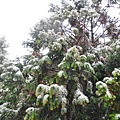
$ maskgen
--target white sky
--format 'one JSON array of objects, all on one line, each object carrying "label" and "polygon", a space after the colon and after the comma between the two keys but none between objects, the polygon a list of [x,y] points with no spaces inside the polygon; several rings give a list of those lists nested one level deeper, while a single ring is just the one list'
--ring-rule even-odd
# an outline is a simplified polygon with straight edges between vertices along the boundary
[{"label": "white sky", "polygon": [[42,18],[47,17],[48,13],[49,7],[48,5],[52,2],[56,3],[54,4],[59,4],[61,0],[0,0],[0,36],[4,35],[5,36],[8,43],[10,43],[10,46],[8,50],[10,59],[14,59],[17,56],[22,56],[20,55],[26,54],[26,49],[25,51],[22,45],[22,42],[27,40],[29,37],[30,28],[31,28]]},{"label": "white sky", "polygon": [[[48,7],[48,5],[52,2],[56,4],[60,4],[61,0],[0,0],[0,36],[2,35],[6,36],[6,39],[9,44],[10,42],[10,46],[8,50],[10,59],[14,59],[16,56],[20,56],[25,54],[28,53],[24,49],[22,45],[22,42],[27,40],[29,37],[30,28],[32,28],[40,19],[48,16],[49,5]],[[111,10],[110,14],[115,15],[114,12],[117,11],[113,8],[115,10]]]}]

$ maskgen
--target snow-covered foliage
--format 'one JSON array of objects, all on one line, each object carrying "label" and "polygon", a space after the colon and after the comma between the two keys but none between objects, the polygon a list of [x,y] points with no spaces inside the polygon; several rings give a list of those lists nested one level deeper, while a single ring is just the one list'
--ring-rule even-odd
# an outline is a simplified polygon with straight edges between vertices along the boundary
[{"label": "snow-covered foliage", "polygon": [[79,89],[75,91],[74,98],[72,102],[74,104],[79,104],[83,106],[84,107],[88,102],[89,104],[89,100],[87,96],[85,96]]},{"label": "snow-covered foliage", "polygon": [[[111,5],[118,4],[116,3],[113,4],[114,0],[108,0],[108,2],[104,8],[102,6],[104,0],[62,0],[60,7],[54,4],[50,4],[50,10],[51,16],[48,18],[42,19],[35,26],[31,31],[31,39],[23,43],[34,50],[28,55],[23,57],[23,61],[20,65],[20,62],[15,65],[11,63],[11,64],[0,65],[2,73],[0,74],[2,83],[0,87],[0,92],[2,95],[2,100],[0,100],[0,104],[6,102],[10,102],[9,108],[16,108],[18,104],[22,103],[23,107],[20,114],[17,116],[19,120],[24,117],[24,120],[46,120],[55,120],[59,119],[64,120],[70,119],[71,120],[77,120],[81,119],[87,120],[106,119],[110,119],[119,118],[120,105],[119,101],[120,97],[119,96],[120,92],[119,88],[120,86],[119,77],[120,61],[119,63],[120,55],[120,33],[119,28],[116,23],[118,23],[119,19],[108,16],[107,11]],[[47,49],[47,53],[42,53],[43,49],[45,51]],[[106,39],[110,40],[107,43]]]},{"label": "snow-covered foliage", "polygon": [[11,104],[7,102],[1,105],[0,106],[0,120],[13,120],[17,119],[18,111],[19,113],[20,108],[19,108],[16,110],[8,108],[7,109],[8,105],[9,104]]}]

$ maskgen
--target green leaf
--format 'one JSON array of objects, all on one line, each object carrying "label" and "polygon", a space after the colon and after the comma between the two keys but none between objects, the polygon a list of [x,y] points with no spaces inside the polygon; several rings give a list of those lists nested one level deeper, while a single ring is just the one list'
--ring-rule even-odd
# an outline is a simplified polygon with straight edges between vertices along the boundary
[{"label": "green leaf", "polygon": [[56,79],[56,83],[59,83],[59,79],[57,77]]},{"label": "green leaf", "polygon": [[50,108],[51,111],[54,110],[54,107],[51,103]]},{"label": "green leaf", "polygon": [[29,120],[29,115],[27,113],[24,118],[24,120]]},{"label": "green leaf", "polygon": [[54,82],[54,78],[50,78],[49,83],[52,84]]}]

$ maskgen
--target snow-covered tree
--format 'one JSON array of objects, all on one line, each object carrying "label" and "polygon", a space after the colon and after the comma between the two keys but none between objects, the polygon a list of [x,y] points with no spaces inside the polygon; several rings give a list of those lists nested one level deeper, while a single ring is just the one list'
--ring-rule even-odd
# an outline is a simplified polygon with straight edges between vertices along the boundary
[{"label": "snow-covered tree", "polygon": [[[51,15],[49,18],[41,19],[39,23],[37,23],[30,33],[31,39],[23,43],[24,45],[33,49],[33,52],[28,55],[24,56],[21,64],[10,64],[4,67],[4,72],[1,77],[5,78],[4,87],[6,87],[5,92],[8,97],[4,102],[10,102],[13,106],[7,106],[13,109],[17,109],[20,103],[22,103],[22,109],[19,110],[21,114],[17,114],[17,119],[32,120],[88,120],[115,119],[119,119],[119,110],[120,112],[119,103],[120,83],[119,72],[120,64],[119,60],[120,56],[120,39],[119,22],[119,18],[112,18],[108,15],[108,11],[111,6],[117,5],[117,1],[113,0],[108,0],[108,1],[103,9],[103,0],[62,0],[60,7],[51,3],[49,11]],[[7,82],[13,85],[7,86]],[[10,100],[11,97],[15,99]],[[105,40],[109,39],[109,41]]]},{"label": "snow-covered tree", "polygon": [[7,53],[6,47],[7,49],[8,47],[8,43],[7,45],[5,37],[0,37],[0,64],[4,64],[3,63],[6,57]]},{"label": "snow-covered tree", "polygon": [[[114,69],[114,67],[119,68],[119,62],[113,66],[110,61],[110,56],[114,54],[118,56],[116,59],[119,61],[119,46],[120,37],[119,24],[119,18],[112,18],[107,14],[110,6],[118,3],[114,1],[108,1],[103,9],[102,5],[104,1],[100,0],[88,0],[62,0],[61,7],[53,4],[50,5],[51,7],[49,11],[51,13],[51,17],[40,20],[31,31],[32,40],[27,41],[25,44],[33,49],[33,58],[29,61],[27,66],[23,69],[23,73],[26,74],[27,81],[31,87],[29,90],[33,90],[32,93],[36,99],[34,109],[39,108],[40,110],[36,112],[33,110],[31,114],[27,112],[27,113],[24,119],[26,120],[31,119],[33,115],[35,119],[63,119],[61,120],[85,119],[89,120],[92,118],[93,120],[98,119],[107,119],[111,113],[107,113],[108,109],[104,105],[104,100],[101,102],[96,93],[97,86],[96,82],[101,81],[108,75],[112,75],[107,71],[112,65],[111,73]],[[42,51],[47,49],[48,51],[47,55],[42,55]],[[37,88],[32,88],[33,82],[36,87]],[[105,41],[108,37],[109,42]],[[116,43],[118,44],[117,49],[116,48]],[[64,88],[60,89],[62,85]],[[113,59],[113,63],[115,62]]]}]

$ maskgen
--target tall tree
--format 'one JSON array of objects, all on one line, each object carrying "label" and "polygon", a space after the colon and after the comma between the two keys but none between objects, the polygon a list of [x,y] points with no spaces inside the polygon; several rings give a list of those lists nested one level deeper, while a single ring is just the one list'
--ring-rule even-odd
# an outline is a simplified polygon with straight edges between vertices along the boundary
[{"label": "tall tree", "polygon": [[[3,65],[4,63],[7,59],[6,54],[7,56],[7,52],[6,48],[8,48],[8,43],[7,45],[6,41],[5,37],[0,37],[0,76],[3,70],[2,67],[3,69]],[[1,77],[0,80],[1,82]]]},{"label": "tall tree", "polygon": [[0,37],[0,64],[4,64],[3,63],[6,57],[7,53],[6,47],[7,49],[8,47],[8,43],[7,45],[5,37]]},{"label": "tall tree", "polygon": [[[108,115],[108,105],[106,108],[104,102],[103,98],[100,102],[96,93],[96,89],[100,87],[96,87],[97,81],[102,81],[103,78],[109,75],[105,68],[107,63],[106,61],[107,57],[112,53],[104,49],[107,47],[112,50],[113,48],[109,47],[109,45],[113,46],[112,45],[115,41],[119,43],[119,37],[120,33],[119,28],[116,23],[120,23],[118,18],[111,18],[107,13],[108,7],[112,7],[110,6],[118,3],[114,1],[109,1],[103,9],[102,4],[103,0],[93,0],[89,1],[85,0],[76,0],[78,1],[71,0],[67,1],[63,0],[61,1],[62,7],[58,7],[57,5],[51,4],[51,7],[49,11],[52,14],[50,18],[42,19],[39,23],[35,25],[34,29],[31,30],[31,34],[32,40],[26,42],[28,46],[33,48],[33,53],[34,59],[29,61],[29,67],[22,72],[28,75],[27,77],[32,76],[34,82],[37,87],[32,93],[35,93],[36,103],[34,107],[27,109],[25,119],[32,119],[32,115],[37,119],[57,119],[59,118],[64,120],[83,119],[87,119],[88,120],[93,119],[97,119],[101,120],[102,118],[107,119]],[[48,48],[50,50],[46,56],[41,55],[41,50]],[[105,95],[108,101],[113,99],[108,97],[108,91]],[[106,39],[108,36],[111,41],[107,43]],[[39,107],[40,111],[34,113]],[[119,63],[115,66],[120,68]],[[29,113],[30,109],[33,113]]]},{"label": "tall tree", "polygon": [[[24,56],[22,64],[19,64],[21,69],[16,68],[12,63],[10,67],[5,67],[5,74],[1,74],[3,78],[5,76],[8,81],[13,83],[9,90],[9,98],[11,94],[15,101],[10,101],[10,99],[5,99],[13,104],[15,102],[13,109],[17,108],[20,104],[23,109],[19,112],[23,114],[18,114],[16,119],[20,119],[29,120],[59,120],[57,119],[66,120],[88,120],[115,119],[119,119],[119,113],[120,109],[119,105],[120,93],[120,69],[119,71],[120,66],[119,62],[120,54],[120,43],[119,18],[111,18],[107,13],[108,8],[118,3],[113,0],[108,0],[104,8],[102,6],[103,0],[61,0],[61,7],[53,4],[50,5],[50,9],[49,11],[51,15],[50,18],[46,18],[39,21],[31,31],[31,39],[23,43],[34,50],[31,55]],[[109,42],[106,41],[106,38],[109,38]],[[49,50],[46,54],[43,51]],[[14,88],[18,84],[17,90]],[[9,81],[9,76],[12,79]]]}]

